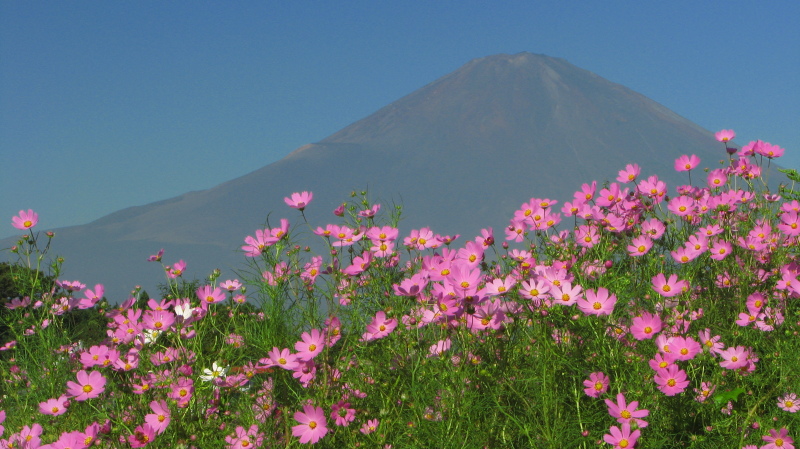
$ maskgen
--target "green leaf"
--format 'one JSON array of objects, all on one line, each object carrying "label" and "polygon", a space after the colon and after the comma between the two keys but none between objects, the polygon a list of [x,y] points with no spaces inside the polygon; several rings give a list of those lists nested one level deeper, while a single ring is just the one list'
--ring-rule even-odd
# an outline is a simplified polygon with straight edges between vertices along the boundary
[{"label": "green leaf", "polygon": [[740,387],[730,391],[718,392],[711,397],[718,406],[726,404],[730,401],[736,401],[739,395],[745,392],[744,388]]}]

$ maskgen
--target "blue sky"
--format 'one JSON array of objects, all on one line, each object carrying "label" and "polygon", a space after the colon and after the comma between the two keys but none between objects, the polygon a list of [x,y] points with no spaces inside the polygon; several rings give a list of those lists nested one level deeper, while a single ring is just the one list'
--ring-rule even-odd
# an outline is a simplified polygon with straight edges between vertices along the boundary
[{"label": "blue sky", "polygon": [[522,2],[393,2],[372,0],[340,2],[131,2],[0,2],[0,220],[0,237],[16,234],[9,221],[18,210],[31,208],[40,213],[40,230],[86,223],[123,208],[158,201],[190,191],[206,189],[274,162],[298,147],[323,138],[480,56],[525,51],[555,56],[639,92],[708,129],[734,128],[740,145],[759,138],[786,148],[783,165],[800,169],[800,27],[800,1],[743,2],[530,1]]}]

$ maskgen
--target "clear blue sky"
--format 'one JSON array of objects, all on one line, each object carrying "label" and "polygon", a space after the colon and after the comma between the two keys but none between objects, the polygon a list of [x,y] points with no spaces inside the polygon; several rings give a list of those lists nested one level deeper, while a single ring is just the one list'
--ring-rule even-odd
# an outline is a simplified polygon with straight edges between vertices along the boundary
[{"label": "clear blue sky", "polygon": [[340,2],[87,1],[73,2],[5,1],[0,9],[0,236],[16,234],[9,221],[21,208],[39,211],[41,229],[86,223],[123,208],[169,198],[189,191],[206,189],[274,162],[303,144],[319,140],[476,58],[498,53],[534,52],[558,57],[643,94],[711,131],[733,127],[740,145],[759,138],[787,148],[783,164],[800,169],[800,3],[796,1],[657,2],[625,1],[443,1],[395,2],[373,0]]}]

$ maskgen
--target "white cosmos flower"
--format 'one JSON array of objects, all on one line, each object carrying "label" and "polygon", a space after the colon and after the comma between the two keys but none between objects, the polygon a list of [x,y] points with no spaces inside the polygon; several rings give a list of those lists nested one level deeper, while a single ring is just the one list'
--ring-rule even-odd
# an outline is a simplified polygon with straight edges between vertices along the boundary
[{"label": "white cosmos flower", "polygon": [[204,375],[200,375],[200,379],[204,381],[210,382],[218,378],[223,378],[226,374],[228,369],[227,367],[223,368],[217,362],[213,362],[211,370],[207,368],[203,370]]}]

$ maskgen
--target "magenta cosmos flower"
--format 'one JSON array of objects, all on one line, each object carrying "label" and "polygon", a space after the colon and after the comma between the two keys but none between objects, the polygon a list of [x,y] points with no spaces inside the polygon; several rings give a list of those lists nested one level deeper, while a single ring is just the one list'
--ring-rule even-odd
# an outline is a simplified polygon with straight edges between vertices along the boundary
[{"label": "magenta cosmos flower", "polygon": [[795,447],[793,444],[794,440],[788,436],[788,431],[785,427],[779,430],[772,429],[769,431],[770,435],[761,436],[763,440],[769,443],[761,447],[761,449],[794,449]]},{"label": "magenta cosmos flower", "polygon": [[651,339],[662,330],[662,322],[660,318],[657,314],[652,314],[648,312],[642,312],[642,314],[633,318],[632,323],[630,327],[630,331],[635,339],[640,340]]},{"label": "magenta cosmos flower", "polygon": [[297,192],[291,194],[291,197],[285,197],[284,200],[286,204],[290,207],[303,211],[313,198],[313,193],[305,191],[299,193]]},{"label": "magenta cosmos flower", "polygon": [[12,226],[18,229],[22,230],[26,230],[31,228],[35,226],[38,222],[38,214],[33,211],[33,210],[29,208],[27,212],[22,210],[19,211],[19,215],[12,218]]},{"label": "magenta cosmos flower", "polygon": [[640,435],[640,430],[635,430],[631,432],[629,422],[623,422],[620,429],[620,427],[614,426],[610,427],[609,431],[610,435],[606,433],[603,438],[605,442],[611,445],[616,449],[620,449],[633,448],[635,445]]},{"label": "magenta cosmos flower", "polygon": [[296,412],[293,418],[301,424],[292,427],[292,435],[299,438],[299,442],[303,444],[308,443],[314,444],[327,434],[328,430],[324,410],[320,407],[315,407],[311,405],[305,405],[302,412]]},{"label": "magenta cosmos flower", "polygon": [[85,370],[81,370],[77,374],[78,383],[70,381],[67,382],[67,394],[71,397],[78,401],[83,401],[97,397],[104,391],[104,387],[106,383],[106,379],[99,371],[93,371],[88,374]]},{"label": "magenta cosmos flower", "polygon": [[591,397],[596,398],[607,391],[610,382],[608,377],[602,372],[594,372],[590,374],[589,379],[583,381],[585,387],[584,393]]},{"label": "magenta cosmos flower", "polygon": [[376,313],[376,315],[370,324],[366,326],[366,331],[361,338],[365,341],[369,341],[382,338],[390,334],[397,326],[397,320],[393,318],[387,320],[385,312],[381,310]]},{"label": "magenta cosmos flower", "polygon": [[671,365],[655,373],[654,380],[661,392],[668,396],[673,396],[684,391],[689,384],[686,373],[676,365]]},{"label": "magenta cosmos flower", "polygon": [[617,418],[617,422],[622,424],[629,423],[632,421],[636,422],[637,426],[641,428],[647,427],[648,423],[640,418],[643,418],[649,416],[649,410],[643,409],[638,411],[638,401],[634,401],[627,403],[623,394],[619,393],[616,398],[617,402],[615,403],[608,399],[604,399],[608,408],[609,414],[613,417]]}]

